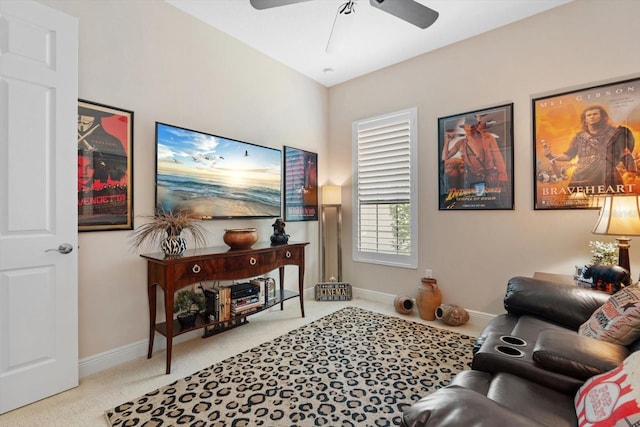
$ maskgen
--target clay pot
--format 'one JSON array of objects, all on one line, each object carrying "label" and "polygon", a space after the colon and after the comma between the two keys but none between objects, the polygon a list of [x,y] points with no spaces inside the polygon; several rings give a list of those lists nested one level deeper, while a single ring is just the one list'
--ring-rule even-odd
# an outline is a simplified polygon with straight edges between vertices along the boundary
[{"label": "clay pot", "polygon": [[416,300],[416,304],[419,312],[420,318],[426,320],[435,320],[435,309],[441,304],[442,300],[441,293],[437,285],[437,280],[430,278],[422,278],[421,283]]},{"label": "clay pot", "polygon": [[396,311],[401,314],[408,314],[412,312],[414,307],[414,303],[411,297],[405,296],[397,296],[394,300],[394,307]]},{"label": "clay pot", "polygon": [[257,228],[242,228],[240,229],[225,229],[225,233],[223,237],[224,242],[232,249],[249,249],[253,244],[257,242],[258,238]]},{"label": "clay pot", "polygon": [[463,325],[468,322],[469,318],[468,312],[462,307],[457,305],[451,304],[442,304],[435,309],[435,317],[440,320],[444,323],[451,326],[458,326]]}]

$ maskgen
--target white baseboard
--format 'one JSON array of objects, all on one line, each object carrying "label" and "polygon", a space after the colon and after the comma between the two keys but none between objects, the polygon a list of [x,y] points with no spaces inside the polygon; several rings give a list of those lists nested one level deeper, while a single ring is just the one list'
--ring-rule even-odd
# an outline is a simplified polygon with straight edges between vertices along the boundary
[{"label": "white baseboard", "polygon": [[[352,294],[353,298],[357,298],[389,305],[393,305],[396,295],[360,288],[352,287]],[[468,309],[467,311],[471,317],[480,320],[486,323],[497,316],[494,314]],[[307,288],[305,291],[305,297],[313,299],[315,297],[314,288]]]},{"label": "white baseboard", "polygon": [[[85,358],[79,361],[79,376],[82,378],[119,365],[135,359],[147,356],[148,340],[145,339],[134,343]],[[353,298],[358,298],[385,304],[393,305],[395,295],[353,287],[352,292]],[[173,339],[175,344],[187,341],[203,335],[201,331],[196,330],[179,336]],[[488,321],[496,315],[473,310],[467,310],[471,317],[476,317]],[[154,341],[154,352],[166,348],[166,340],[157,334]],[[315,298],[315,287],[305,289],[304,293],[305,299],[311,299]]]},{"label": "white baseboard", "polygon": [[467,311],[469,314],[471,318],[482,319],[483,321],[488,322],[497,316],[497,315],[489,313],[474,310],[470,310],[468,309]]},{"label": "white baseboard", "polygon": [[[85,358],[79,361],[79,377],[82,378],[136,359],[147,356],[148,344],[148,339],[143,340]],[[202,330],[196,330],[191,332],[183,334],[174,338],[173,343],[174,345],[202,336]],[[154,353],[158,351],[166,348],[166,340],[161,336],[156,334],[154,341]]]}]

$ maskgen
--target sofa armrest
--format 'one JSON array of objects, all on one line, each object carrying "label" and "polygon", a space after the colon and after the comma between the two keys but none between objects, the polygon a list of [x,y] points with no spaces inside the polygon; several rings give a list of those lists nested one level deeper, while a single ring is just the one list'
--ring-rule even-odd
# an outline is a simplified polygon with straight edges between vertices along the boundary
[{"label": "sofa armrest", "polygon": [[615,368],[631,353],[626,347],[616,344],[610,343],[593,338],[579,335],[573,332],[548,329],[542,331],[539,335],[534,348],[532,357],[535,363],[548,370],[584,380]]},{"label": "sofa armrest", "polygon": [[495,333],[506,335],[510,334],[518,322],[519,316],[507,313],[505,314],[500,314],[491,319],[483,329],[480,334],[476,339],[472,350],[473,354],[478,352],[490,334]]},{"label": "sofa armrest", "polygon": [[509,280],[504,300],[504,307],[509,313],[519,315],[527,314],[540,317],[573,330],[577,331],[581,324],[588,320],[592,313],[599,307],[606,302],[610,295],[602,292],[569,284],[557,283],[526,277],[517,276]]},{"label": "sofa armrest", "polygon": [[406,427],[425,427],[429,426],[446,427],[458,427],[463,426],[486,427],[506,426],[515,427],[539,427],[543,425],[512,411],[481,394],[458,386],[447,386],[421,399],[403,412],[401,426]]}]

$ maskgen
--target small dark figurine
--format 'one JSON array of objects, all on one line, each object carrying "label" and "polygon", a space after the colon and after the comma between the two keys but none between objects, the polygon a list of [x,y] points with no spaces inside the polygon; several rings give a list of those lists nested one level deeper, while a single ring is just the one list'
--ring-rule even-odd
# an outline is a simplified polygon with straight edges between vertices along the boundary
[{"label": "small dark figurine", "polygon": [[274,232],[270,238],[272,245],[282,245],[288,242],[289,235],[285,233],[285,223],[282,219],[278,218],[273,225]]},{"label": "small dark figurine", "polygon": [[614,293],[618,291],[622,288],[631,284],[631,280],[629,271],[622,267],[618,266],[597,265],[597,264],[586,268],[584,272],[583,277],[587,279],[592,278],[593,288],[607,288],[607,284],[611,286],[611,293]]}]

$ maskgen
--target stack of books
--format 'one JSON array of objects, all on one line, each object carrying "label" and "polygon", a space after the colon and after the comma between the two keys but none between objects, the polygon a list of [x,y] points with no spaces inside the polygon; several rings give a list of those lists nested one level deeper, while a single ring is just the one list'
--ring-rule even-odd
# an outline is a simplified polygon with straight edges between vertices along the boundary
[{"label": "stack of books", "polygon": [[248,282],[234,284],[230,286],[231,292],[230,294],[231,298],[231,314],[236,315],[241,314],[245,314],[251,311],[254,311],[259,308],[262,304],[259,298],[260,288],[259,286]]},{"label": "stack of books", "polygon": [[231,312],[233,315],[244,314],[254,311],[263,306],[258,296],[250,296],[232,300],[231,307]]},{"label": "stack of books", "polygon": [[236,283],[228,286],[219,286],[203,289],[207,298],[207,313],[210,321],[214,321],[221,322],[230,320],[233,316],[249,314],[262,308],[268,305],[273,305],[276,301],[276,287],[274,278],[260,278],[253,279],[249,282]]}]

